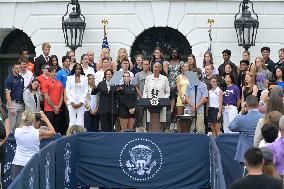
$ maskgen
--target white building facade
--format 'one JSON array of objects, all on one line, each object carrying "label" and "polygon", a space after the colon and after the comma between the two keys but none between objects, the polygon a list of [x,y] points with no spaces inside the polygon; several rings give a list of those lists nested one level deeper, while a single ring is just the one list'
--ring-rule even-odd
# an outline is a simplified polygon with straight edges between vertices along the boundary
[{"label": "white building facade", "polygon": [[[103,26],[101,22],[102,19],[107,19],[109,23],[107,27],[108,40],[111,51],[111,56],[115,59],[119,48],[124,47],[130,52],[135,39],[144,31],[153,27],[170,27],[177,30],[185,36],[192,48],[192,53],[196,55],[198,65],[201,65],[204,52],[208,49],[209,43],[208,31],[209,27],[207,21],[209,17],[215,20],[212,30],[212,52],[214,57],[214,61],[217,65],[222,63],[222,56],[221,52],[225,49],[230,49],[232,52],[232,61],[238,64],[241,59],[241,55],[244,49],[238,46],[236,34],[234,27],[234,16],[238,11],[240,1],[232,0],[200,0],[198,1],[184,0],[171,1],[149,0],[144,1],[140,0],[104,0],[99,1],[85,0],[79,0],[82,14],[86,17],[86,28],[83,41],[83,46],[76,50],[77,60],[80,55],[90,50],[95,51],[95,59],[98,60],[99,58],[103,36]],[[65,14],[68,1],[51,0],[47,1],[39,0],[0,0],[0,46],[7,35],[12,31],[16,29],[21,30],[29,36],[35,48],[36,56],[41,55],[41,44],[47,41],[52,45],[51,54],[55,54],[59,57],[63,56],[69,48],[65,47],[63,33],[61,27],[62,22],[61,18]],[[250,48],[253,62],[255,57],[259,56],[261,47],[268,46],[271,48],[271,57],[273,61],[278,61],[278,50],[284,46],[284,1],[259,0],[254,2],[254,9],[259,17],[259,27],[256,39],[256,46]]]}]

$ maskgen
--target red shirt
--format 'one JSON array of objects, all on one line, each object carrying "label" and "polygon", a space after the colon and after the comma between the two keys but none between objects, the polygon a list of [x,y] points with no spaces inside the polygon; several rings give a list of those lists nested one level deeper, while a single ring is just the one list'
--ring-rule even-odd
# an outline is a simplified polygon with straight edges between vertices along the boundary
[{"label": "red shirt", "polygon": [[47,78],[42,75],[44,74],[42,74],[36,78],[39,80],[40,86],[40,90],[42,93],[42,86],[45,84],[43,83],[47,83],[46,82],[49,78],[48,76]]},{"label": "red shirt", "polygon": [[[61,93],[63,96],[63,85],[57,80],[49,78],[42,86],[42,91],[43,93],[47,93],[52,103],[56,106],[58,106],[60,102]],[[47,100],[44,99],[44,111],[54,111],[54,109],[48,104]]]},{"label": "red shirt", "polygon": [[33,63],[29,62],[28,62],[26,66],[27,66],[27,70],[31,71],[34,75],[35,74],[34,65]]}]

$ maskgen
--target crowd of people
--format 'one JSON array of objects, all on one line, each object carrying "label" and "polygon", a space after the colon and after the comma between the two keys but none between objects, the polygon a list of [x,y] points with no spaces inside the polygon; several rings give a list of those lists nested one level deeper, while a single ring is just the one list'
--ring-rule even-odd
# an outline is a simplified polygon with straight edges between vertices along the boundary
[{"label": "crowd of people", "polygon": [[[70,51],[63,56],[61,67],[56,55],[50,55],[51,44],[45,42],[42,46],[42,54],[34,59],[34,63],[29,60],[28,50],[23,48],[20,52],[20,59],[12,65],[12,72],[5,81],[5,92],[8,106],[0,108],[5,113],[1,120],[6,120],[6,133],[16,131],[22,124],[22,113],[26,110],[36,113],[43,111],[47,118],[54,127],[55,131],[65,135],[68,127],[75,125],[83,127],[89,132],[103,131],[104,132],[142,130],[147,132],[151,115],[137,102],[142,98],[151,98],[156,92],[157,98],[170,98],[170,108],[163,108],[160,113],[161,130],[173,129],[177,132],[191,132],[194,122],[180,123],[177,118],[183,115],[195,115],[196,123],[195,128],[198,133],[207,133],[210,129],[214,138],[223,133],[240,132],[240,138],[235,159],[245,165],[244,153],[253,146],[258,147],[269,146],[277,158],[276,171],[283,180],[284,170],[284,150],[278,147],[283,139],[283,129],[279,124],[279,119],[284,114],[283,99],[284,77],[284,47],[278,51],[279,61],[273,62],[270,58],[270,47],[263,47],[260,51],[261,55],[252,62],[249,51],[244,51],[242,60],[237,65],[230,61],[231,51],[226,48],[222,53],[224,61],[220,66],[216,66],[211,51],[205,51],[202,67],[198,68],[194,54],[187,55],[187,61],[182,61],[178,49],[173,49],[167,60],[160,47],[154,48],[152,59],[146,59],[140,53],[136,56],[134,62],[130,62],[126,48],[119,49],[116,60],[111,58],[109,48],[102,49],[99,61],[94,62],[94,52],[90,50],[81,56],[80,61],[76,60],[74,51]],[[194,73],[201,83],[196,87],[192,84],[188,72]],[[170,121],[166,121],[168,113],[170,113]],[[113,81],[119,79],[119,84]]]},{"label": "crowd of people", "polygon": [[[42,46],[42,54],[35,58],[34,64],[28,59],[29,55],[27,49],[22,49],[20,53],[21,58],[12,67],[13,73],[6,78],[5,89],[8,109],[10,113],[11,129],[16,128],[20,123],[21,112],[27,109],[37,112],[43,110],[55,127],[56,131],[65,134],[67,127],[74,124],[84,126],[89,131],[114,131],[122,131],[145,126],[147,121],[143,120],[144,109],[138,106],[136,100],[151,96],[152,89],[159,91],[158,98],[170,98],[171,103],[170,112],[172,112],[171,125],[181,131],[181,124],[177,124],[175,115],[182,116],[187,109],[191,113],[197,111],[197,132],[206,133],[210,127],[214,137],[222,132],[229,133],[229,124],[240,111],[245,112],[245,104],[247,96],[252,95],[257,96],[262,104],[267,99],[267,91],[271,82],[283,86],[283,71],[284,49],[279,50],[279,60],[276,64],[269,58],[270,52],[270,47],[262,47],[261,52],[262,56],[256,58],[255,63],[251,63],[249,51],[243,51],[243,57],[238,66],[230,61],[231,51],[227,49],[222,52],[224,61],[218,68],[214,63],[212,53],[208,51],[204,53],[202,68],[198,68],[194,54],[189,54],[186,61],[182,61],[177,49],[173,49],[167,61],[160,47],[154,48],[152,60],[147,60],[139,53],[135,58],[135,62],[129,61],[127,51],[123,48],[119,49],[116,61],[111,58],[109,49],[102,49],[99,61],[94,62],[94,52],[90,51],[82,55],[80,61],[76,61],[74,52],[70,51],[63,57],[61,68],[56,55],[50,55],[50,44],[45,42]],[[188,71],[194,71],[202,82],[197,89],[197,99],[196,106],[193,100],[195,96],[194,86],[190,82],[187,75]],[[113,85],[112,78],[116,71],[124,72],[119,86]],[[162,123],[166,123],[166,111],[164,108],[159,116]],[[104,127],[106,123],[111,120],[110,126]],[[130,108],[125,103],[135,105]],[[190,128],[184,130],[189,133]]]}]

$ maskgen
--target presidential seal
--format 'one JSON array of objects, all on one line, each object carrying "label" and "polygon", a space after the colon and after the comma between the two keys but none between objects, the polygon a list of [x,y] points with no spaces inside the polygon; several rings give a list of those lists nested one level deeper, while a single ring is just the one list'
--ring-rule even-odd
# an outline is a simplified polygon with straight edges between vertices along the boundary
[{"label": "presidential seal", "polygon": [[162,153],[159,147],[152,141],[148,139],[141,138],[137,138],[128,142],[123,148],[121,151],[119,160],[120,166],[123,172],[130,178],[137,181],[146,181],[152,178],[157,175],[157,173],[161,170],[162,164]]}]

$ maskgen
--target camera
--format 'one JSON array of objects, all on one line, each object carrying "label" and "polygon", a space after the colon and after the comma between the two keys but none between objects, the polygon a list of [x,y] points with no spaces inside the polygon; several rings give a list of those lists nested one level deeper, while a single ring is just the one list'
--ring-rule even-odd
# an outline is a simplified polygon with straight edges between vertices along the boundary
[{"label": "camera", "polygon": [[35,118],[36,121],[40,121],[41,120],[41,116],[39,112],[34,112]]}]

